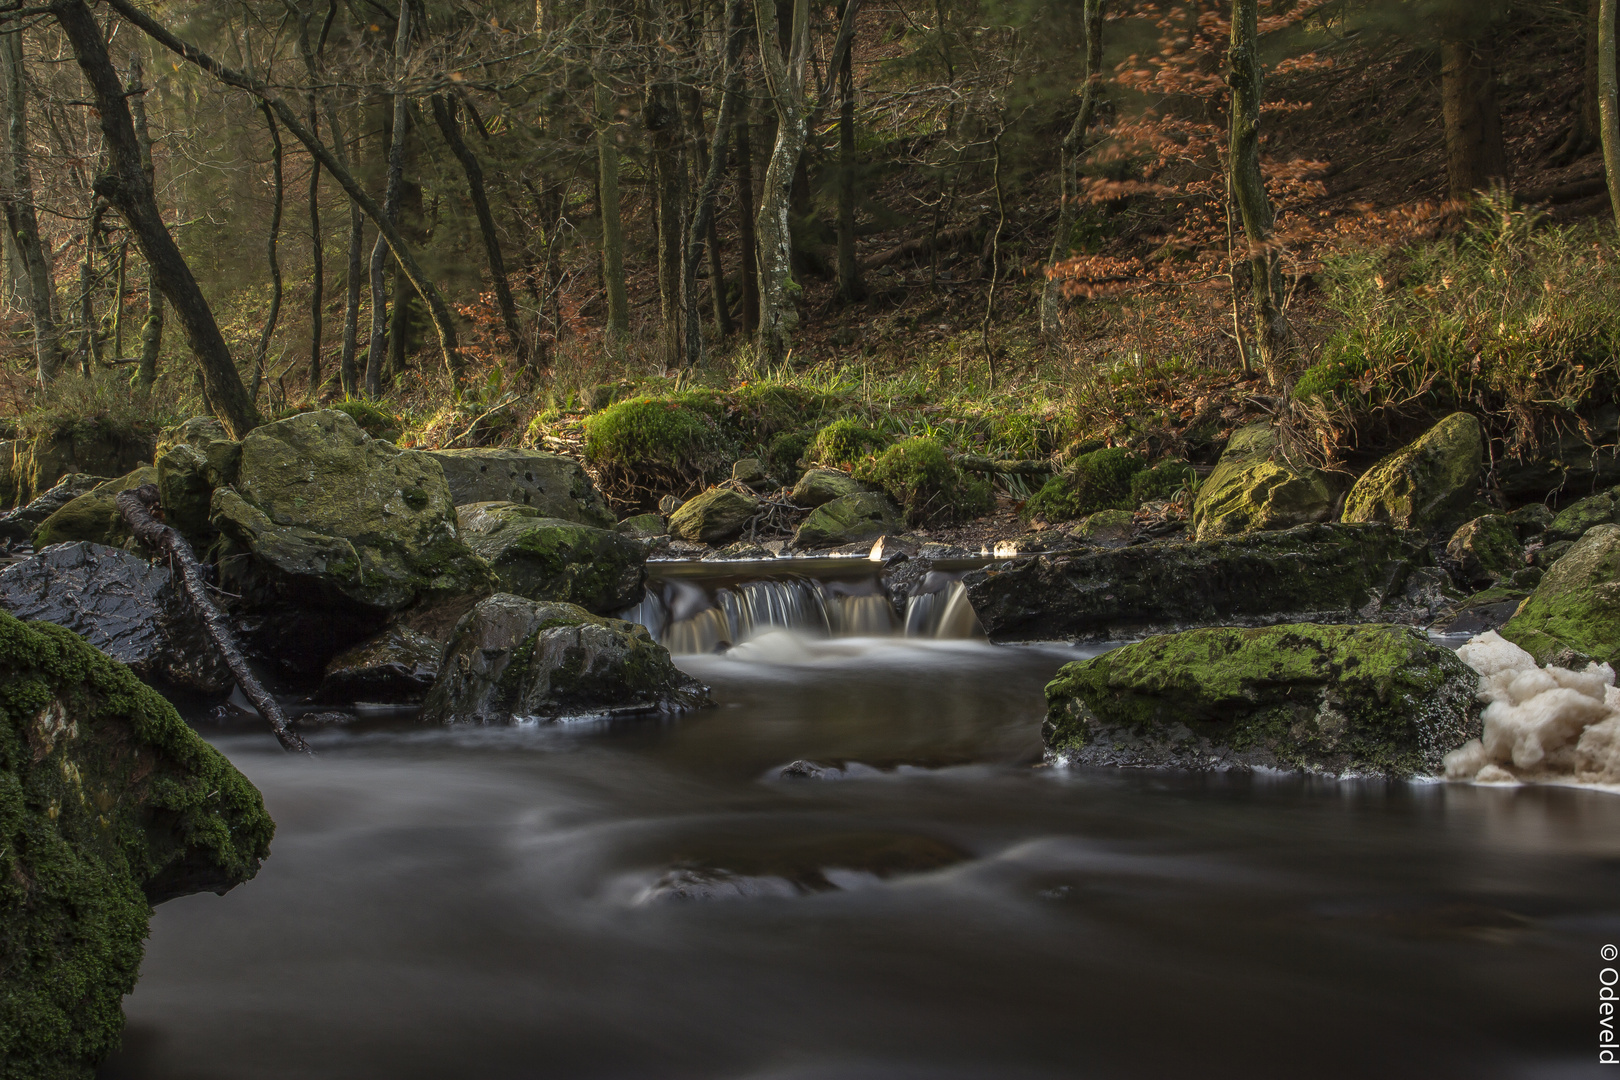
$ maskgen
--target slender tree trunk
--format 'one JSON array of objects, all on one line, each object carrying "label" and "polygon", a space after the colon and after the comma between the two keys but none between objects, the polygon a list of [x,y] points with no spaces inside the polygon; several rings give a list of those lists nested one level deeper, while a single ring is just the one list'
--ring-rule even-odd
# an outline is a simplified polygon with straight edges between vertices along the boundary
[{"label": "slender tree trunk", "polygon": [[1617,0],[1601,0],[1598,30],[1599,54],[1599,103],[1601,123],[1601,141],[1607,182],[1617,226],[1620,227],[1620,104],[1617,100],[1616,19]]},{"label": "slender tree trunk", "polygon": [[249,393],[256,403],[264,375],[270,343],[278,320],[283,290],[283,284],[278,255],[278,241],[284,201],[283,166],[283,149],[278,126],[274,114],[269,107],[261,102],[261,110],[267,123],[272,143],[272,157],[273,205],[267,240],[267,260],[270,271],[272,288],[271,297],[251,371]]},{"label": "slender tree trunk", "polygon": [[[161,351],[164,323],[164,300],[156,275],[149,270],[147,277],[147,313],[141,329],[141,350],[137,372],[138,385],[148,389],[155,384],[157,362]],[[131,57],[128,98],[142,169],[155,192],[155,168],[152,155],[152,145],[144,104],[145,89],[141,59],[138,51]]]},{"label": "slender tree trunk", "polygon": [[[345,397],[352,398],[360,394],[360,373],[358,367],[358,333],[364,242],[364,217],[358,203],[351,200],[345,274],[345,302],[340,353],[340,382]],[[332,134],[335,153],[347,167],[348,156],[335,108],[327,104],[328,127]]]},{"label": "slender tree trunk", "polygon": [[500,313],[511,344],[521,363],[527,366],[529,358],[526,340],[522,334],[487,193],[481,164],[462,136],[455,108],[455,100],[448,95],[435,95],[431,101],[436,123],[466,176],[469,193],[479,225]]},{"label": "slender tree trunk", "polygon": [[80,266],[80,288],[79,299],[81,330],[81,369],[87,379],[100,361],[100,343],[97,331],[93,299],[94,271],[93,255],[107,205],[106,199],[92,193],[83,237],[84,253]]},{"label": "slender tree trunk", "polygon": [[790,39],[785,50],[779,36],[777,0],[759,0],[758,13],[759,50],[777,117],[776,139],[763,182],[763,191],[755,225],[758,246],[760,307],[757,346],[759,362],[773,372],[785,363],[798,321],[796,303],[802,289],[792,278],[792,239],[789,219],[794,176],[807,139],[808,120],[804,86],[809,44],[809,0],[793,0]]},{"label": "slender tree trunk", "polygon": [[1281,306],[1282,292],[1280,260],[1273,247],[1274,212],[1265,188],[1259,157],[1259,123],[1262,99],[1261,65],[1258,55],[1257,0],[1234,0],[1228,73],[1231,88],[1229,154],[1232,188],[1241,213],[1250,256],[1251,286],[1260,359],[1273,385],[1281,376],[1281,364],[1292,345],[1292,333]]},{"label": "slender tree trunk", "polygon": [[[381,396],[387,341],[387,307],[384,278],[388,249],[385,239],[379,235],[371,254],[369,271],[371,291],[371,328],[366,374],[366,389],[368,396],[374,399]],[[390,225],[397,226],[403,175],[405,144],[408,125],[408,99],[401,85],[393,94],[392,135],[388,148],[386,190],[382,213]],[[396,82],[403,79],[410,46],[411,26],[411,0],[401,0],[398,14],[393,73]]]},{"label": "slender tree trunk", "polygon": [[[852,50],[846,49],[838,73],[838,86],[840,102],[839,133],[837,264],[839,299],[846,304],[857,302],[864,293],[855,252],[856,180],[856,160]],[[841,20],[848,0],[843,0],[839,7],[839,15]]]},{"label": "slender tree trunk", "polygon": [[[741,73],[741,56],[744,39],[743,0],[728,0],[724,18],[727,31],[721,100],[716,122],[716,141],[704,164],[704,172],[690,222],[681,274],[682,290],[685,301],[687,362],[695,366],[702,358],[703,346],[697,296],[697,266],[706,237],[712,255],[714,251],[714,204],[724,173],[728,148],[727,143],[742,96]],[[719,320],[725,307],[724,281],[718,270],[711,268],[711,292]],[[694,108],[693,122],[701,133],[702,122],[701,105],[699,101]]]},{"label": "slender tree trunk", "polygon": [[595,88],[596,133],[598,154],[598,205],[601,222],[601,255],[603,283],[607,302],[607,343],[610,353],[617,355],[622,351],[629,334],[628,298],[625,278],[619,186],[620,154],[618,143],[621,126],[614,112],[613,94],[606,83],[599,80]]},{"label": "slender tree trunk", "polygon": [[[324,254],[319,203],[320,162],[312,158],[308,189],[307,202],[310,231],[312,270],[310,312],[310,354],[308,374],[309,395],[312,402],[317,400],[322,377],[322,361],[324,298]],[[311,130],[318,133],[318,110],[312,95],[309,115]]]},{"label": "slender tree trunk", "polygon": [[167,300],[174,309],[202,370],[205,398],[231,436],[239,439],[258,424],[257,414],[207,302],[158,211],[152,186],[144,170],[124,89],[111,62],[101,30],[84,0],[55,0],[50,9],[67,38],[93,94],[109,156],[108,170],[95,181],[96,190],[122,214]]},{"label": "slender tree trunk", "polygon": [[1466,201],[1472,194],[1506,178],[1508,170],[1499,117],[1491,30],[1478,30],[1470,23],[1466,29],[1476,36],[1443,39],[1441,45],[1441,81],[1449,198]]},{"label": "slender tree trunk", "polygon": [[113,355],[116,360],[123,360],[123,318],[124,300],[127,284],[126,276],[128,244],[127,239],[118,247],[114,295],[112,336],[113,340]]},{"label": "slender tree trunk", "polygon": [[4,178],[4,208],[7,230],[25,272],[23,284],[34,332],[37,377],[41,385],[52,381],[63,361],[59,331],[52,313],[52,286],[50,270],[39,235],[29,158],[21,28],[12,28],[0,38],[0,73],[3,77],[7,108],[6,147],[6,168]]},{"label": "slender tree trunk", "polygon": [[750,126],[746,116],[746,100],[743,105],[745,113],[736,126],[739,218],[738,225],[741,265],[740,270],[743,332],[750,335],[757,332],[759,324],[759,306],[757,251],[757,241],[754,231],[756,209],[753,188],[753,166],[750,139]]},{"label": "slender tree trunk", "polygon": [[659,342],[662,362],[668,367],[679,366],[682,351],[681,316],[681,281],[685,172],[680,134],[682,127],[674,83],[659,80],[650,85],[643,113],[644,126],[651,136],[656,228],[656,242],[660,313]]},{"label": "slender tree trunk", "polygon": [[[717,130],[717,152],[712,156],[703,117],[703,105],[701,95],[696,87],[685,87],[682,91],[695,152],[696,172],[700,191],[715,157],[721,158],[720,177],[724,175],[724,148],[729,144],[726,135]],[[716,219],[711,206],[699,249],[707,252],[711,278],[711,295],[717,336],[723,338],[730,335],[734,329],[725,296],[724,277]],[[699,317],[694,295],[689,297],[682,293],[689,323],[687,331],[689,365],[698,361],[689,347],[692,339],[690,320]],[[695,205],[689,220],[694,220],[698,209]],[[683,256],[683,271],[686,256],[691,254],[690,248]],[[689,287],[683,275],[683,291]],[[724,108],[724,89],[720,103]]]},{"label": "slender tree trunk", "polygon": [[[1059,216],[1047,262],[1049,268],[1054,266],[1068,253],[1079,201],[1079,165],[1086,151],[1085,138],[1094,118],[1100,90],[1105,0],[1085,0],[1084,15],[1086,38],[1086,58],[1080,104],[1074,122],[1062,142],[1060,150],[1060,193]],[[1041,332],[1050,339],[1059,332],[1062,306],[1060,284],[1054,277],[1048,277],[1042,287],[1040,311]]]}]

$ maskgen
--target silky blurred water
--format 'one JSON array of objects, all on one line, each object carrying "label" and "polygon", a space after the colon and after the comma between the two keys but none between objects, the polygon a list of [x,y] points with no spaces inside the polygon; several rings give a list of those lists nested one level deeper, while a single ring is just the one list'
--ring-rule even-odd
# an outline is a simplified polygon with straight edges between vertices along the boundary
[{"label": "silky blurred water", "polygon": [[[776,631],[717,655],[678,658],[713,687],[718,708],[663,721],[450,731],[382,721],[316,736],[316,760],[288,757],[257,731],[202,728],[261,788],[279,829],[259,878],[223,897],[191,896],[158,908],[122,1051],[101,1073],[106,1078],[710,1077],[714,1078],[1357,1077],[1572,1077],[1596,1075],[1599,948],[1620,939],[1620,797],[1584,791],[1056,770],[1039,766],[1042,686],[1078,649],[899,639],[805,639]],[[782,779],[783,765],[819,762],[822,779]]]}]

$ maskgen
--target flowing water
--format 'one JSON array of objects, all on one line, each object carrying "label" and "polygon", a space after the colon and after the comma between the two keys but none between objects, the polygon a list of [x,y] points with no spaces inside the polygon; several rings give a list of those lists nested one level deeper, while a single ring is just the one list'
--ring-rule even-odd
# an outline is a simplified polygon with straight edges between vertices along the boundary
[{"label": "flowing water", "polygon": [[733,648],[714,655],[696,631],[679,663],[712,685],[718,708],[660,721],[443,731],[384,717],[315,737],[316,760],[293,758],[241,722],[201,727],[262,790],[279,827],[271,856],[256,880],[223,897],[191,896],[158,908],[122,1051],[103,1078],[778,1078],[834,1080],[1078,1077],[1577,1077],[1602,1074],[1597,1062],[1599,949],[1620,940],[1620,797],[1586,791],[1045,769],[1040,763],[1041,688],[1061,664],[1091,652],[1063,646],[996,647],[894,614],[878,628],[844,599],[876,596],[853,571],[772,592],[683,570],[658,586],[672,626],[717,609]]}]

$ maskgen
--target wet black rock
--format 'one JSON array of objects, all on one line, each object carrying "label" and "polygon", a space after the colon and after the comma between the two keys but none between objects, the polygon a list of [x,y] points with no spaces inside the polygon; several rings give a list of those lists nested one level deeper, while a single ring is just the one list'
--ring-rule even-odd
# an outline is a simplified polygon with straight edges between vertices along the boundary
[{"label": "wet black rock", "polygon": [[1404,611],[1404,585],[1411,569],[1431,561],[1422,534],[1385,525],[1307,524],[1290,529],[1208,541],[1158,541],[1111,550],[1090,550],[997,564],[964,577],[969,599],[987,633],[995,640],[1046,640],[1132,636],[1158,630],[1239,622],[1346,621],[1377,619]]},{"label": "wet black rock", "polygon": [[393,704],[419,702],[425,697],[438,675],[444,646],[429,636],[407,627],[391,627],[373,638],[335,657],[328,665],[315,697],[317,702],[334,703],[364,702]]},{"label": "wet black rock", "polygon": [[205,694],[219,694],[230,688],[234,679],[175,590],[169,570],[123,550],[87,542],[76,542],[48,547],[34,557],[14,564],[0,572],[0,607],[18,619],[51,622],[72,630],[106,655],[129,666],[141,680]]}]

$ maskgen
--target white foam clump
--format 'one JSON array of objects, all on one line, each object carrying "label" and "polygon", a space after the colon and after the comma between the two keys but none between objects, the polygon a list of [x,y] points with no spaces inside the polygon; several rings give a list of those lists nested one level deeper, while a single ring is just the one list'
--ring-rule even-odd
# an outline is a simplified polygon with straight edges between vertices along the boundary
[{"label": "white foam clump", "polygon": [[1556,781],[1620,785],[1620,694],[1611,665],[1590,663],[1580,672],[1554,666],[1539,667],[1531,654],[1492,631],[1477,636],[1457,650],[1460,658],[1480,674],[1479,699],[1488,703],[1483,713],[1483,736],[1444,756],[1447,779],[1483,782]]}]

